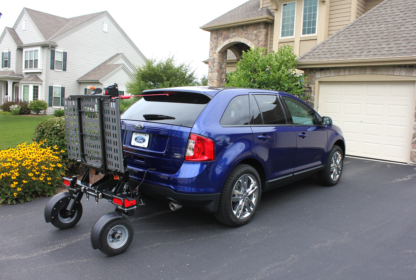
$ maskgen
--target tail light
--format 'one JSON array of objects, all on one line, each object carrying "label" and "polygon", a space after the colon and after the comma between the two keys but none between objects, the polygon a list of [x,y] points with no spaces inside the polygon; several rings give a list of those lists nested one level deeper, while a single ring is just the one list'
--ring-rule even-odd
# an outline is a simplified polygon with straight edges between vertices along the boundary
[{"label": "tail light", "polygon": [[108,95],[108,91],[105,91],[105,95]]},{"label": "tail light", "polygon": [[[134,206],[137,204],[136,199],[124,199],[124,207],[126,208]],[[114,196],[112,200],[114,204],[118,205],[123,206],[123,200],[115,197]]]},{"label": "tail light", "polygon": [[113,197],[113,203],[117,205],[123,206],[123,201],[121,199]]},{"label": "tail light", "polygon": [[187,161],[210,161],[215,160],[215,147],[214,143],[211,139],[194,134],[191,133],[188,142],[185,159]]},{"label": "tail light", "polygon": [[70,181],[64,179],[63,182],[64,185],[70,187],[71,184]]}]

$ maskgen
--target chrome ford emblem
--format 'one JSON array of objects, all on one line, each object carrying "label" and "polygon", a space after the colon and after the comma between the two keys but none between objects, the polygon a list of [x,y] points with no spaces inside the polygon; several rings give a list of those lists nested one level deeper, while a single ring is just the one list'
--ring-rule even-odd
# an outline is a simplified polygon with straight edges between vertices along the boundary
[{"label": "chrome ford emblem", "polygon": [[140,123],[136,123],[134,126],[134,128],[140,130],[144,129],[144,127],[143,123],[139,122]]},{"label": "chrome ford emblem", "polygon": [[141,136],[137,136],[137,138],[136,136],[134,140],[136,141],[136,142],[141,144],[146,142],[146,139],[145,138]]}]

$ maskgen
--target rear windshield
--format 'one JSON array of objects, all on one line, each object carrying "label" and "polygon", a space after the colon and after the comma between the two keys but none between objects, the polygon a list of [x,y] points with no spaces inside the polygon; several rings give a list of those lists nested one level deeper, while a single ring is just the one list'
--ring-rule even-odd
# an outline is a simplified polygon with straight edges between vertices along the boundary
[{"label": "rear windshield", "polygon": [[151,94],[169,94],[169,96],[151,96],[143,97],[126,111],[121,117],[121,119],[126,120],[142,121],[169,124],[188,127],[192,127],[198,117],[210,100],[210,98],[204,95],[196,93],[180,92],[152,92]]}]

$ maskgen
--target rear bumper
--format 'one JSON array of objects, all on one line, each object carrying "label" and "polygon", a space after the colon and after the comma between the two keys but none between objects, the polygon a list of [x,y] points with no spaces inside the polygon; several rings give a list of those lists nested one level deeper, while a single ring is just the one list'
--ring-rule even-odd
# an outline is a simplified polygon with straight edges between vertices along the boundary
[{"label": "rear bumper", "polygon": [[[189,194],[179,193],[172,190],[168,188],[159,186],[152,184],[147,183],[143,183],[140,187],[141,192],[146,195],[160,200],[171,201],[175,202],[182,205],[186,207],[198,208],[205,212],[213,213],[217,211],[220,195],[220,193],[214,194]],[[140,182],[133,179],[130,179],[132,185],[136,186]]]}]

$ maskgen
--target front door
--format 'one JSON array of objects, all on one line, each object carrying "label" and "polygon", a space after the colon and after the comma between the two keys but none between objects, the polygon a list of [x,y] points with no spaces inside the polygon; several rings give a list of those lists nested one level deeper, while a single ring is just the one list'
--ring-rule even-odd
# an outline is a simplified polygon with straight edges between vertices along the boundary
[{"label": "front door", "polygon": [[19,87],[17,86],[14,87],[13,100],[14,102],[18,102],[19,100]]},{"label": "front door", "polygon": [[293,122],[293,126],[296,136],[297,150],[294,171],[295,173],[301,171],[324,165],[323,158],[325,149],[327,142],[327,131],[325,127],[320,125],[316,113],[303,103],[291,97],[283,97],[286,107],[290,113]]},{"label": "front door", "polygon": [[265,163],[267,170],[268,177],[266,181],[273,181],[286,176],[290,177],[292,175],[295,162],[296,146],[296,140],[295,133],[292,126],[287,124],[283,110],[277,95],[273,94],[256,94],[250,96],[250,102],[251,120],[250,124],[253,132],[253,140],[255,144],[255,152]]}]

